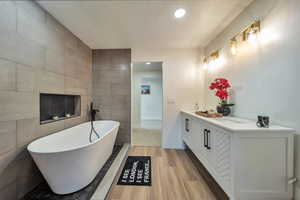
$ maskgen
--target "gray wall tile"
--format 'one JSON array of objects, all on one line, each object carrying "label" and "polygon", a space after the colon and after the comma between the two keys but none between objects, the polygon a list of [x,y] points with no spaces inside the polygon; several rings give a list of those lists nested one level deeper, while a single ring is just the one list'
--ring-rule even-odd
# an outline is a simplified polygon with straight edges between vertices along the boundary
[{"label": "gray wall tile", "polygon": [[38,81],[39,90],[40,92],[49,93],[56,93],[63,94],[64,92],[64,81],[65,77],[62,75],[55,73],[42,70],[40,72],[39,70]]},{"label": "gray wall tile", "polygon": [[15,149],[16,145],[16,121],[9,121],[5,122],[0,122],[0,155],[2,155],[6,153]]},{"label": "gray wall tile", "polygon": [[93,101],[98,108],[100,108],[99,110],[101,111],[96,115],[97,119],[102,120],[112,120],[111,107],[112,106],[105,106],[101,105],[100,107],[96,105],[98,105],[100,104],[96,101],[98,100],[93,100]]},{"label": "gray wall tile", "polygon": [[[100,95],[105,95],[110,96],[111,94],[111,84],[110,82],[98,81],[94,81],[93,79],[93,93],[95,93],[95,96],[99,94]],[[93,78],[94,77],[96,78],[97,75],[93,74]]]},{"label": "gray wall tile", "polygon": [[0,92],[0,121],[5,121],[21,119],[28,118],[33,118],[38,116],[38,95],[37,93],[19,92]]},{"label": "gray wall tile", "polygon": [[113,83],[111,87],[112,87],[112,95],[115,96],[123,95],[123,96],[127,95],[130,96],[130,91],[131,93],[130,86],[130,85],[123,84]]},{"label": "gray wall tile", "polygon": [[36,92],[38,88],[38,73],[39,71],[37,69],[27,66],[19,64],[17,66],[17,91],[34,92]]},{"label": "gray wall tile", "polygon": [[[33,1],[0,1],[0,114],[0,199],[11,200],[19,199],[36,186],[43,178],[35,166],[26,149],[27,145],[32,141],[40,137],[48,135],[83,122],[88,120],[88,106],[91,100],[92,86],[92,50],[88,47],[43,9]],[[71,94],[82,95],[81,110],[81,116],[73,119],[42,125],[39,122],[39,92],[56,93],[62,94],[67,93]]]},{"label": "gray wall tile", "polygon": [[40,44],[41,45],[45,45],[46,43],[47,30],[46,27],[46,17],[45,13],[42,9],[30,4],[35,4],[33,3],[26,3],[18,2],[17,11],[17,31],[22,37],[36,42]]},{"label": "gray wall tile", "polygon": [[0,29],[4,30],[3,29],[11,31],[16,31],[16,22],[17,22],[16,18],[16,14],[17,10],[15,6],[14,2],[10,1],[0,1]]},{"label": "gray wall tile", "polygon": [[5,30],[0,30],[1,31],[0,38],[0,58],[7,59],[12,61],[16,61],[16,57],[17,41],[17,36],[16,32]]},{"label": "gray wall tile", "polygon": [[81,95],[81,116],[84,116],[89,117],[90,103],[92,100],[91,96],[87,96],[83,95],[82,97]]},{"label": "gray wall tile", "polygon": [[40,68],[44,67],[45,63],[45,48],[37,43],[25,39],[19,36],[17,36],[16,41],[17,42],[15,51],[16,61],[17,61],[22,64]]},{"label": "gray wall tile", "polygon": [[7,169],[13,167],[11,166],[15,166],[15,161],[17,157],[17,150],[15,149],[13,150],[8,152],[4,154],[0,155],[0,173],[1,177],[2,175]]},{"label": "gray wall tile", "polygon": [[37,134],[40,136],[46,136],[53,133],[60,131],[64,129],[64,120],[55,122],[52,123],[44,124],[40,126],[38,126],[37,130]]},{"label": "gray wall tile", "polygon": [[79,79],[65,76],[64,82],[65,86],[65,93],[68,94],[76,94],[87,95],[88,93],[87,85],[83,82],[85,81]]},{"label": "gray wall tile", "polygon": [[86,119],[85,116],[79,116],[81,117],[76,117],[65,120],[64,127],[65,128],[69,128],[81,123],[85,122]]},{"label": "gray wall tile", "polygon": [[[0,190],[10,184],[16,181],[17,177],[17,169],[18,171],[17,165],[13,162],[11,163],[10,164],[10,165],[5,168],[0,174]],[[1,198],[1,194],[0,196]]]},{"label": "gray wall tile", "polygon": [[51,49],[47,49],[46,52],[46,62],[45,66],[46,70],[57,73],[62,74],[64,74],[65,71],[64,66],[64,53],[59,51],[56,51]]},{"label": "gray wall tile", "polygon": [[18,10],[18,12],[22,11],[23,12],[27,15],[33,18],[31,19],[33,20],[41,22],[45,22],[46,20],[46,13],[39,5],[32,1],[16,1],[17,6]]},{"label": "gray wall tile", "polygon": [[117,143],[131,142],[131,113],[130,108],[131,76],[130,69],[131,57],[131,53],[130,49],[120,49],[116,50],[108,49],[102,49],[100,50],[93,50],[93,76],[92,87],[93,101],[98,108],[100,108],[100,112],[96,115],[98,119],[107,119],[119,121],[121,125],[117,138]]},{"label": "gray wall tile", "polygon": [[16,64],[12,62],[10,62],[6,60],[0,59],[0,90],[9,90],[13,91],[16,90]]},{"label": "gray wall tile", "polygon": [[67,30],[65,30],[64,43],[68,50],[69,49],[78,50],[79,39],[77,37]]},{"label": "gray wall tile", "polygon": [[52,17],[51,15],[47,14],[46,20],[47,30],[47,48],[50,49],[51,49],[57,52],[64,52],[65,42],[64,38],[65,39],[68,35],[64,26],[60,24],[57,20]]},{"label": "gray wall tile", "polygon": [[17,120],[17,145],[20,147],[25,144],[26,145],[31,142],[38,137],[37,130],[38,123],[38,119],[36,118],[32,118],[30,119],[25,119]]}]

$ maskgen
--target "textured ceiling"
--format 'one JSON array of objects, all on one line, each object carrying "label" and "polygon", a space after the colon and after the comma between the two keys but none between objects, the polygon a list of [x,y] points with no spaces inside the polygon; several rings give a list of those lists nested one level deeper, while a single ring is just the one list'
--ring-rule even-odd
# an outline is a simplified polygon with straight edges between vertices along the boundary
[{"label": "textured ceiling", "polygon": [[[44,0],[37,2],[56,18],[79,38],[93,49],[106,48],[185,48],[194,48],[204,46],[221,32],[252,0],[187,0],[183,1],[167,0],[162,1],[152,0],[142,1],[138,0],[130,1],[108,1],[98,0],[90,1],[84,0],[48,1]],[[185,8],[187,12],[185,17],[181,19],[175,19],[173,13],[178,8]]]}]

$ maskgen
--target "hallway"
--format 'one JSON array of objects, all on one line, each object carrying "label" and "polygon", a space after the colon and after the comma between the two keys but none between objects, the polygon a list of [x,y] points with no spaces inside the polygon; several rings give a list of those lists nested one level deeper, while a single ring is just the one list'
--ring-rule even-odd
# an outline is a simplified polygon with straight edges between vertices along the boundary
[{"label": "hallway", "polygon": [[161,145],[161,130],[153,129],[137,128],[133,128],[132,133],[132,146],[145,146],[160,147]]}]

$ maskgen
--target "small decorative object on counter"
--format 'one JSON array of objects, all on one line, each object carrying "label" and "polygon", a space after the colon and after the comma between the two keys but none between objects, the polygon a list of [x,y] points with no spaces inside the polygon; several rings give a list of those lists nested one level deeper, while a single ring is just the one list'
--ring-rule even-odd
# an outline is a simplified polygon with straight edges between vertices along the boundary
[{"label": "small decorative object on counter", "polygon": [[199,104],[196,102],[194,107],[195,111],[198,111],[199,109]]},{"label": "small decorative object on counter", "polygon": [[213,113],[206,111],[198,111],[194,113],[196,114],[203,117],[212,118],[218,118],[223,117],[223,115],[219,113],[213,112]]},{"label": "small decorative object on counter", "polygon": [[269,125],[270,121],[268,116],[258,116],[257,126],[261,128],[269,128]]},{"label": "small decorative object on counter", "polygon": [[71,114],[68,113],[64,116],[68,117],[71,117]]},{"label": "small decorative object on counter", "polygon": [[219,106],[217,106],[217,112],[223,114],[221,115],[226,116],[230,115],[231,111],[230,106],[232,106],[235,104],[228,104],[228,100],[229,94],[228,89],[232,87],[231,86],[228,80],[224,78],[216,78],[211,84],[209,88],[211,90],[216,90],[216,92],[215,94],[220,100]]},{"label": "small decorative object on counter", "polygon": [[58,120],[60,118],[57,116],[53,116],[52,119],[54,120]]}]

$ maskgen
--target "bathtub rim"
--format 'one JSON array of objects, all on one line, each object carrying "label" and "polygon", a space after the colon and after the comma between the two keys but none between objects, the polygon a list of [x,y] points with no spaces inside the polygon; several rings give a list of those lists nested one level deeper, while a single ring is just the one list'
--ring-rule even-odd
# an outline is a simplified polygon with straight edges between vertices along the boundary
[{"label": "bathtub rim", "polygon": [[[34,154],[53,154],[67,152],[83,149],[88,147],[94,144],[99,142],[100,141],[106,136],[109,134],[104,135],[104,136],[97,139],[91,143],[86,144],[84,145],[76,146],[76,147],[63,150],[59,151],[44,152],[42,151],[33,151],[30,147],[31,145],[39,140],[40,140],[51,135],[60,134],[61,131],[67,130],[75,127],[85,123],[90,123],[90,121],[88,121],[69,128],[65,129],[59,131],[46,136],[44,136],[33,141],[29,144],[27,146],[27,151]],[[119,127],[120,127],[120,122],[112,120],[98,120],[93,122],[114,122],[117,124],[110,129],[106,132],[110,132],[113,131],[114,128]]]}]

